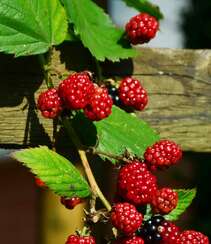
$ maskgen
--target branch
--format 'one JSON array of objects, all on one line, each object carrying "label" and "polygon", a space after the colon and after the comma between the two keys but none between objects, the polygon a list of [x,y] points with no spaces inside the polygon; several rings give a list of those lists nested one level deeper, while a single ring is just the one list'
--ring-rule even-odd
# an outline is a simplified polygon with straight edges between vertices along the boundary
[{"label": "branch", "polygon": [[65,117],[62,121],[64,126],[66,130],[76,147],[86,174],[92,191],[93,197],[99,197],[102,202],[108,211],[112,210],[111,209],[111,205],[110,204],[101,191],[95,179],[89,164],[86,154],[86,152],[82,149],[80,148],[83,148],[79,139],[71,124],[70,120],[66,118]]}]

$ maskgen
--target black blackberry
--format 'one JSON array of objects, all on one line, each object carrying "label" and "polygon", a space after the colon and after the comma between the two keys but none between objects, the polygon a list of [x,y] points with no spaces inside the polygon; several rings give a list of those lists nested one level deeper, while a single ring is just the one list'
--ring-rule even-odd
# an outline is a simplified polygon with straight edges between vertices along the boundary
[{"label": "black blackberry", "polygon": [[117,88],[113,86],[109,86],[108,89],[109,94],[112,98],[113,102],[115,105],[120,107],[123,106],[123,105],[119,97],[118,90]]},{"label": "black blackberry", "polygon": [[165,221],[164,217],[163,217],[159,215],[155,215],[150,219],[144,222],[142,226],[137,232],[137,234],[143,238],[146,244],[150,244],[155,243],[153,244],[159,243],[157,244],[161,243],[162,239],[162,237],[160,233],[159,232],[159,226],[163,224],[161,223]]}]

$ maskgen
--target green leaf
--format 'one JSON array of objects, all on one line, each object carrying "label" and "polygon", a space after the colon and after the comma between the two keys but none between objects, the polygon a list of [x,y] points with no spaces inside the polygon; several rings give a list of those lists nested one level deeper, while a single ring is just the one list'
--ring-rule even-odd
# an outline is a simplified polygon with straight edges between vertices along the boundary
[{"label": "green leaf", "polygon": [[76,34],[80,35],[83,45],[89,49],[93,56],[100,61],[104,61],[106,58],[113,61],[119,61],[120,59],[124,59],[135,56],[136,52],[129,44],[127,40],[123,38],[124,31],[116,28],[112,23],[108,15],[104,13],[103,9],[98,6],[90,0],[63,0],[70,22],[74,24]]},{"label": "green leaf", "polygon": [[13,158],[21,162],[26,166],[30,168],[32,172],[38,176],[41,180],[45,182],[48,187],[56,193],[61,196],[72,197],[79,197],[83,198],[89,196],[90,192],[88,184],[78,171],[67,159],[53,151],[49,149],[45,146],[41,146],[39,147],[30,149],[26,149],[18,151],[12,154]]},{"label": "green leaf", "polygon": [[67,20],[64,8],[58,0],[0,0],[0,51],[3,51],[7,53],[11,53],[17,56],[30,55],[38,54],[46,52],[52,45],[57,45],[63,42],[66,36],[67,32]]},{"label": "green leaf", "polygon": [[145,12],[155,17],[159,20],[163,18],[163,15],[160,10],[158,6],[151,3],[147,0],[123,0],[127,5],[134,8],[140,12]]},{"label": "green leaf", "polygon": [[[116,155],[120,155],[124,153],[126,149],[131,153],[142,157],[147,147],[155,143],[154,142],[159,140],[159,136],[155,132],[147,123],[136,117],[136,115],[127,113],[119,108],[113,105],[112,113],[109,117],[103,120],[98,122],[92,123],[88,120],[81,114],[76,117],[74,121],[74,127],[77,131],[82,141],[85,145],[92,146],[96,145],[96,149],[102,152],[108,153]],[[77,125],[80,124],[80,126]]]},{"label": "green leaf", "polygon": [[182,213],[189,207],[196,195],[197,190],[195,188],[193,189],[175,189],[175,191],[177,191],[179,199],[177,206],[170,214],[166,215],[165,214],[165,219],[172,221],[177,220]]}]

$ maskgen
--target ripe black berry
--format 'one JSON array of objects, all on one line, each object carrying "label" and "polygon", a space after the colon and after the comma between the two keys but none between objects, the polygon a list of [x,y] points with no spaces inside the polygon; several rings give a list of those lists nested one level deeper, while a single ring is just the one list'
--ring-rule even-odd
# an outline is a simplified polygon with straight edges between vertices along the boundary
[{"label": "ripe black berry", "polygon": [[117,88],[113,86],[109,86],[108,89],[109,95],[110,95],[112,99],[114,104],[117,106],[122,107],[123,105],[119,97],[118,90]]},{"label": "ripe black berry", "polygon": [[155,215],[157,216],[154,216],[150,219],[144,222],[143,226],[137,231],[137,234],[141,236],[144,240],[146,244],[159,243],[161,243],[162,239],[162,237],[160,233],[159,232],[159,226],[165,221],[163,217],[159,215]]}]

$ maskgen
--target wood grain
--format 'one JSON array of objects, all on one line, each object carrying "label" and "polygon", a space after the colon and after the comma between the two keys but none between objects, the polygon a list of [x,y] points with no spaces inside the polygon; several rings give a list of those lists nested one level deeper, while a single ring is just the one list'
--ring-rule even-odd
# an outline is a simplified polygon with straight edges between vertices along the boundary
[{"label": "wood grain", "polygon": [[[149,93],[149,105],[145,111],[138,113],[139,116],[151,124],[160,133],[162,138],[169,138],[182,145],[185,150],[190,151],[211,152],[211,62],[211,50],[192,50],[170,49],[153,49],[143,48],[138,50],[139,54],[136,58],[115,64],[108,63],[103,65],[104,71],[104,75],[121,76],[131,75],[132,74],[140,80]],[[53,130],[52,121],[41,118],[35,107],[35,102],[38,95],[46,86],[41,84],[43,78],[36,57],[29,58],[15,59],[9,56],[1,55],[0,60],[1,65],[0,72],[0,144],[8,147],[32,145],[43,144],[49,143],[52,136]],[[54,56],[55,66],[62,73],[65,69],[65,65],[59,65],[57,61],[58,55]],[[55,81],[58,82],[58,78],[55,75]]]}]

